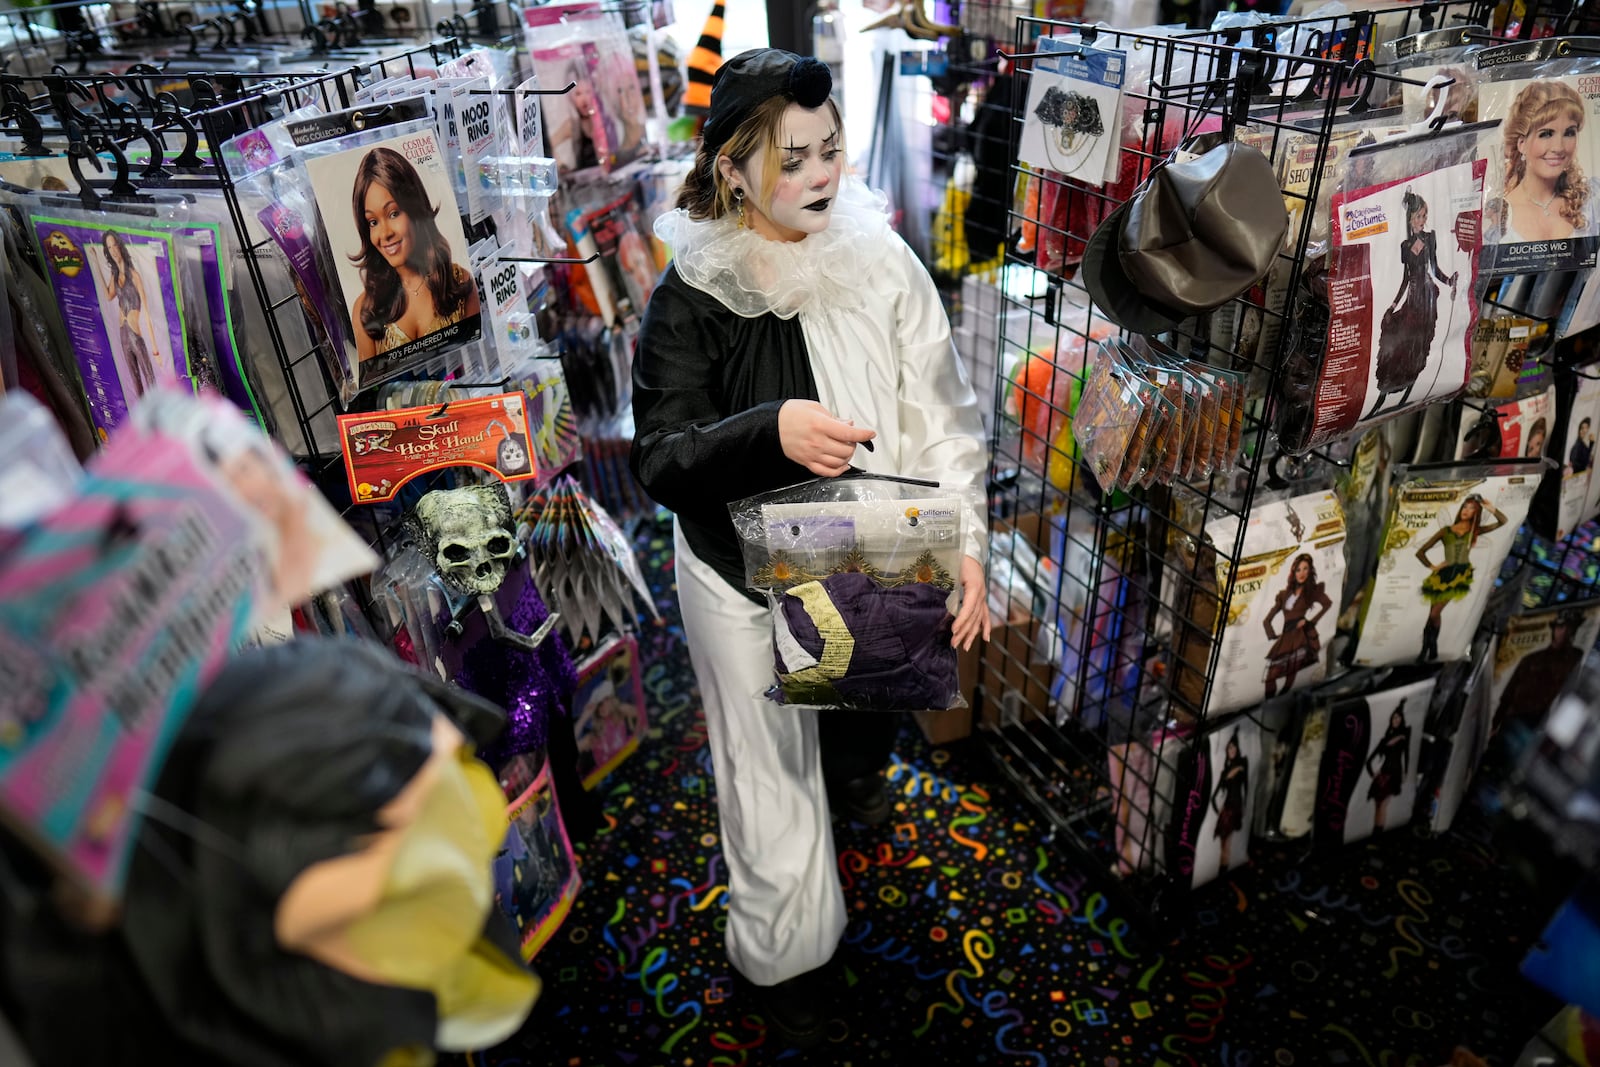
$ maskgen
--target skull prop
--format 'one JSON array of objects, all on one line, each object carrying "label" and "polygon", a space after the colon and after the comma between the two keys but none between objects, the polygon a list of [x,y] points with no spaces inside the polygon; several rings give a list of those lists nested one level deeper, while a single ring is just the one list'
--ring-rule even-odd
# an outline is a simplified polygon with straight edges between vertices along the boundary
[{"label": "skull prop", "polygon": [[416,506],[416,519],[440,575],[456,590],[472,595],[493,594],[501,585],[517,549],[509,500],[504,487],[499,484],[433,491],[423,496]]}]

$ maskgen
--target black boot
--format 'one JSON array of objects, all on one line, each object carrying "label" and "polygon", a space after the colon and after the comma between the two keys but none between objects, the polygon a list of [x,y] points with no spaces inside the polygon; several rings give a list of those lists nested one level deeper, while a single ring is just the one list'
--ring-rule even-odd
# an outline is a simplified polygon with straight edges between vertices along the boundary
[{"label": "black boot", "polygon": [[1430,621],[1425,624],[1423,632],[1423,643],[1422,650],[1419,654],[1417,662],[1433,662],[1437,660],[1438,654],[1437,640],[1440,629],[1440,622]]},{"label": "black boot", "polygon": [[846,782],[829,791],[830,809],[836,814],[842,814],[853,821],[875,826],[887,820],[894,809],[882,775],[874,774]]},{"label": "black boot", "polygon": [[823,969],[802,974],[772,986],[759,986],[746,982],[753,993],[759,1014],[764,1018],[772,1032],[786,1044],[800,1050],[810,1049],[820,1044],[824,1037],[827,1019]]}]

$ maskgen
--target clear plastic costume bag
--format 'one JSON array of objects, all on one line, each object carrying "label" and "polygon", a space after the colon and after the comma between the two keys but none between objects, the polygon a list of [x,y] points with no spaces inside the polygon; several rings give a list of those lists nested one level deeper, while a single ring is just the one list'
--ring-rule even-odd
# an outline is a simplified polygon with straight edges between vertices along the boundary
[{"label": "clear plastic costume bag", "polygon": [[934,710],[963,706],[952,636],[968,514],[981,514],[977,489],[852,472],[837,479],[818,479],[732,503],[728,506],[745,555],[747,586],[767,595],[772,611],[776,683],[766,694],[784,704],[869,711]]}]

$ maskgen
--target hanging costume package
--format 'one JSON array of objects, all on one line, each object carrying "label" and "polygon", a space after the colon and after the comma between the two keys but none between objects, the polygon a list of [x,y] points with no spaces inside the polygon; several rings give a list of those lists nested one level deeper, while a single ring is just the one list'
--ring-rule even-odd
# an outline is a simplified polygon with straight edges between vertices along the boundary
[{"label": "hanging costume package", "polygon": [[95,427],[102,442],[143,394],[163,385],[193,391],[195,382],[186,341],[177,252],[171,228],[157,222],[158,210],[168,219],[173,208],[152,209],[148,215],[75,210],[45,202],[29,213],[29,221],[76,356]]},{"label": "hanging costume package", "polygon": [[576,720],[573,726],[579,758],[578,772],[586,789],[594,789],[613,770],[636,750],[648,727],[637,642],[632,636],[613,635],[577,664],[578,685],[571,701]]},{"label": "hanging costume package", "polygon": [[1402,139],[1355,154],[1341,190],[1335,193],[1327,291],[1330,316],[1325,350],[1307,388],[1287,390],[1283,405],[1311,409],[1282,425],[1285,449],[1300,454],[1370,423],[1458,394],[1469,381],[1468,336],[1478,317],[1475,291],[1485,161],[1472,159],[1475,139],[1470,131],[1415,140]]},{"label": "hanging costume package", "polygon": [[1542,459],[1554,424],[1556,405],[1555,390],[1553,386],[1525,398],[1496,406],[1475,402],[1463,403],[1453,457],[1460,462],[1481,462],[1505,459]]},{"label": "hanging costume package", "polygon": [[[1484,47],[1479,37],[1489,37],[1489,31],[1481,26],[1467,25],[1428,30],[1385,42],[1377,49],[1377,62],[1382,70],[1402,76],[1410,81],[1389,83],[1390,95],[1387,104],[1402,106],[1404,119],[1408,124],[1419,122],[1435,112],[1438,94],[1445,94],[1443,117],[1471,123],[1478,119],[1478,74],[1472,57]],[[1449,78],[1451,84],[1430,88],[1425,84],[1435,77]]]},{"label": "hanging costume package", "polygon": [[1498,732],[1510,722],[1518,720],[1530,729],[1537,729],[1557,696],[1600,636],[1600,601],[1568,604],[1557,609],[1513,615],[1498,641],[1493,659],[1491,732]]},{"label": "hanging costume package", "polygon": [[[446,351],[479,337],[480,302],[459,209],[432,121],[417,117],[423,106],[420,98],[381,104],[374,114],[357,109],[285,124],[312,189],[341,292],[339,325],[355,343],[356,357],[346,389],[356,391],[416,369]],[[399,272],[402,266],[417,277],[412,283]]]},{"label": "hanging costume package", "polygon": [[1376,832],[1405,825],[1412,816],[1418,791],[1418,766],[1425,719],[1435,684],[1433,677],[1379,691],[1340,699],[1330,708],[1318,790],[1315,825],[1319,841],[1330,843],[1360,841]]},{"label": "hanging costume package", "polygon": [[1265,839],[1280,841],[1297,840],[1312,833],[1321,763],[1327,735],[1330,704],[1325,700],[1312,696],[1301,700],[1276,738],[1274,759],[1283,761],[1275,770],[1272,789],[1267,798],[1259,830]]},{"label": "hanging costume package", "polygon": [[1195,742],[1181,771],[1172,831],[1172,853],[1169,867],[1192,888],[1204,885],[1223,873],[1247,862],[1256,795],[1255,778],[1263,769],[1261,729],[1253,719],[1241,716],[1214,724]]},{"label": "hanging costume package", "polygon": [[294,144],[285,126],[321,115],[319,110],[301,109],[284,120],[237,136],[223,146],[223,159],[236,185],[252,244],[264,233],[284,257],[313,345],[321,353],[331,379],[336,383],[341,403],[347,406],[357,392],[356,353],[340,324],[342,319],[333,285],[334,272],[321,222],[303,176],[293,164]]},{"label": "hanging costume package", "polygon": [[1500,567],[1508,555],[1545,470],[1547,461],[1530,460],[1484,465],[1442,465],[1412,468],[1396,475],[1377,571],[1362,609],[1359,641],[1353,661],[1360,666],[1385,666],[1414,662],[1452,661],[1466,656]]},{"label": "hanging costume package", "polygon": [[1434,834],[1447,832],[1466,797],[1467,789],[1489,741],[1491,656],[1483,655],[1472,660],[1448,665],[1441,673],[1429,717],[1422,753],[1424,802],[1430,803],[1430,824]]},{"label": "hanging costume package", "polygon": [[1218,585],[1228,592],[1225,627],[1209,700],[1211,714],[1243,708],[1322,679],[1326,670],[1325,638],[1331,637],[1334,620],[1322,621],[1331,612],[1336,617],[1343,592],[1345,520],[1336,495],[1330,490],[1254,504],[1250,511],[1238,563],[1230,569],[1225,559],[1236,538],[1238,519],[1229,516],[1208,523],[1207,534],[1220,547]]},{"label": "hanging costume package", "polygon": [[963,706],[951,634],[969,516],[981,513],[976,489],[874,475],[848,474],[840,478],[819,479],[734,502],[728,507],[745,556],[747,586],[768,596],[772,614],[777,684],[768,695],[788,705],[884,711],[942,709]]},{"label": "hanging costume package", "polygon": [[1594,268],[1600,241],[1600,200],[1591,187],[1600,170],[1600,132],[1587,121],[1600,107],[1600,61],[1593,54],[1600,40],[1589,38],[1562,38],[1523,42],[1485,50],[1475,57],[1480,74],[1479,117],[1501,124],[1484,135],[1483,155],[1489,160],[1483,222],[1483,270],[1491,274],[1519,274]]},{"label": "hanging costume package", "polygon": [[1593,514],[1587,510],[1594,478],[1592,473],[1596,460],[1595,450],[1597,435],[1600,431],[1600,378],[1595,377],[1596,367],[1590,367],[1575,375],[1575,388],[1566,421],[1566,430],[1563,438],[1565,455],[1561,457],[1561,484],[1556,534],[1556,540],[1562,541]]},{"label": "hanging costume package", "polygon": [[517,929],[523,959],[531,962],[564,921],[581,887],[581,878],[554,788],[548,758],[542,753],[516,755],[501,769],[499,777],[508,805],[509,825],[503,846],[493,863],[496,904]]},{"label": "hanging costume package", "polygon": [[1541,343],[1548,333],[1548,324],[1524,317],[1497,313],[1488,314],[1478,322],[1473,331],[1471,346],[1471,366],[1467,395],[1475,398],[1510,399],[1525,391],[1524,386],[1530,375],[1533,345]]}]

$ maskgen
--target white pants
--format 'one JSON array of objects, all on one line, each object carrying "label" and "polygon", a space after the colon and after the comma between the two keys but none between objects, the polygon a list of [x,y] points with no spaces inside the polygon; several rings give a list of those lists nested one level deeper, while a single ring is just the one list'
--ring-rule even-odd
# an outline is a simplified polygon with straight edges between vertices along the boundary
[{"label": "white pants", "polygon": [[675,528],[675,560],[678,598],[693,666],[702,696],[713,763],[724,859],[729,872],[726,952],[735,969],[757,985],[773,985],[823,965],[832,957],[846,926],[845,905],[837,871],[828,804],[822,774],[816,712],[783,707],[759,695],[773,683],[773,646],[769,613],[730,587],[710,566],[697,558]]}]

